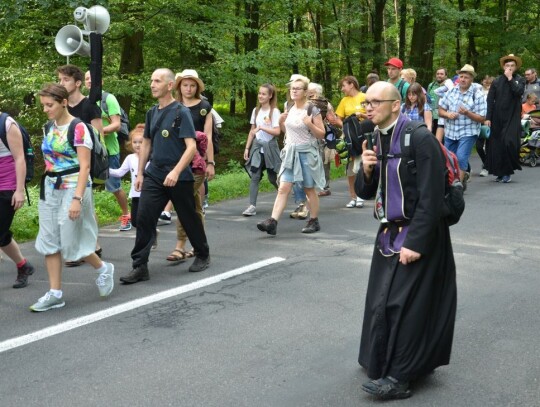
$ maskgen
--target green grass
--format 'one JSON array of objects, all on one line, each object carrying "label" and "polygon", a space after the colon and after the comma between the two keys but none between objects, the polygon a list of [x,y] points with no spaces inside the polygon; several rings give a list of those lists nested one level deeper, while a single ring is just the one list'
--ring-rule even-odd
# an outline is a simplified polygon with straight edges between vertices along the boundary
[{"label": "green grass", "polygon": [[[249,188],[250,178],[238,162],[230,160],[227,166],[223,173],[216,175],[215,179],[210,182],[210,203],[214,203],[230,199],[245,197],[249,196]],[[22,242],[34,239],[37,235],[38,229],[38,217],[39,187],[35,186],[28,187],[31,201],[31,206],[26,205],[17,212],[11,228],[15,238],[18,242]],[[112,194],[100,189],[94,189],[94,200],[96,213],[99,220],[99,226],[111,224],[117,222],[121,212],[116,200]],[[331,172],[331,179],[336,179],[345,176],[345,165],[341,165],[338,169],[332,163]],[[265,176],[260,184],[260,192],[266,192],[275,191],[275,189],[269,182]],[[131,185],[125,180],[122,185],[123,189],[128,193]]]}]

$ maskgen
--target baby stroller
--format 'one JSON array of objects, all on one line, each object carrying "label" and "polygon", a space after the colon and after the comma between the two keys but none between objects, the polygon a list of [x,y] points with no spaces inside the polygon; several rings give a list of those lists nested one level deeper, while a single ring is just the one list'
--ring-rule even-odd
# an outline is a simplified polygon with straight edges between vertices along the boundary
[{"label": "baby stroller", "polygon": [[531,166],[531,167],[535,167],[540,156],[540,129],[528,133],[521,143],[520,152],[519,151],[521,164],[527,164]]}]

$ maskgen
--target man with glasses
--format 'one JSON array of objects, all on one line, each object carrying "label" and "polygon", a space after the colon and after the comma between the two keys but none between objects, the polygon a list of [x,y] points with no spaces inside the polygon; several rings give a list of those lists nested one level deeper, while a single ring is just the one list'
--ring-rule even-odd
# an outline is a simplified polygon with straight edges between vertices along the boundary
[{"label": "man with glasses", "polygon": [[[400,112],[401,99],[397,88],[387,82],[377,82],[367,90],[365,103],[368,117],[376,126],[373,149],[365,140],[362,157],[362,166],[356,181],[356,192],[364,199],[375,198],[375,217],[381,222],[373,254],[367,291],[359,357],[358,361],[365,369],[370,380],[362,385],[362,389],[380,399],[400,399],[410,397],[409,382],[425,376],[438,367],[449,364],[456,310],[456,275],[448,224],[442,216],[445,180],[445,163],[438,141],[425,126],[409,131],[410,120]],[[401,156],[401,145],[409,146],[408,159]]]},{"label": "man with glasses", "polygon": [[476,75],[474,68],[471,65],[467,64],[461,69],[455,72],[459,75],[459,85],[446,92],[444,97],[439,102],[439,117],[445,119],[445,126],[444,145],[451,151],[455,153],[458,159],[460,170],[460,178],[465,190],[466,186],[465,175],[469,166],[468,162],[472,148],[475,144],[480,132],[481,125],[485,119],[487,108],[486,101],[481,88],[473,85],[473,80]]},{"label": "man with glasses", "polygon": [[[521,103],[525,103],[529,93],[533,93],[537,95],[537,100],[540,100],[540,82],[537,76],[537,70],[534,68],[527,68],[524,74],[526,81],[525,88],[522,99]],[[538,107],[538,101],[537,104]]]}]

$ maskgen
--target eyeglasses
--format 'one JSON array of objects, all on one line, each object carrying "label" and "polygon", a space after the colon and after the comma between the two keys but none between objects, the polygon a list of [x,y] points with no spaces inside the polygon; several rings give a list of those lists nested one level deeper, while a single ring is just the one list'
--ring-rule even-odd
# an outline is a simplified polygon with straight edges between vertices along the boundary
[{"label": "eyeglasses", "polygon": [[360,104],[361,107],[365,109],[366,108],[369,106],[373,107],[371,108],[376,108],[380,106],[381,103],[386,102],[393,102],[397,100],[393,99],[389,99],[387,100],[377,100],[365,101]]},{"label": "eyeglasses", "polygon": [[292,86],[291,91],[301,91],[305,90],[305,88],[301,88],[293,87]]}]

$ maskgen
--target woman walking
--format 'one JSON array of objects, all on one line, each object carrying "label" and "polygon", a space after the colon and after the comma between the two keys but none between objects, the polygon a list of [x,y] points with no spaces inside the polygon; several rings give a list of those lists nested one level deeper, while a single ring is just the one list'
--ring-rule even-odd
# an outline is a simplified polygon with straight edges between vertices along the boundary
[{"label": "woman walking", "polygon": [[94,251],[96,246],[98,229],[94,214],[90,172],[91,151],[93,146],[93,140],[85,124],[75,119],[67,110],[69,93],[63,86],[56,84],[48,84],[39,92],[40,100],[44,111],[51,122],[45,128],[42,149],[45,165],[45,173],[42,178],[39,207],[39,230],[35,245],[38,252],[45,256],[45,263],[49,278],[50,290],[29,308],[33,311],[44,311],[65,306],[61,287],[62,267],[62,257],[66,260],[77,260],[82,258],[93,267],[97,274],[96,284],[102,297],[107,296],[112,292],[114,285],[114,266],[110,263],[103,262]]},{"label": "woman walking", "polygon": [[325,184],[323,165],[319,151],[318,139],[322,139],[325,134],[324,125],[319,111],[315,106],[308,110],[307,101],[307,87],[310,79],[299,75],[291,84],[290,89],[291,100],[295,103],[287,112],[281,114],[279,123],[282,131],[287,134],[285,146],[281,153],[282,163],[279,173],[280,182],[271,217],[257,224],[258,229],[272,235],[276,234],[278,221],[287,203],[287,199],[295,182],[302,182],[308,200],[310,211],[310,217],[306,226],[302,229],[302,233],[313,233],[320,230],[318,217],[319,207],[319,199],[314,187],[323,189]]},{"label": "woman walking", "polygon": [[281,165],[280,152],[278,142],[278,138],[281,132],[279,122],[280,116],[280,112],[277,106],[277,94],[274,86],[270,84],[264,84],[259,88],[258,97],[259,106],[253,110],[250,122],[251,124],[251,129],[248,136],[244,153],[244,158],[246,161],[245,167],[251,178],[249,194],[250,205],[243,213],[244,216],[252,216],[256,214],[256,205],[260,182],[262,178],[263,171],[266,170],[268,179],[278,190],[277,178],[277,174]]}]

